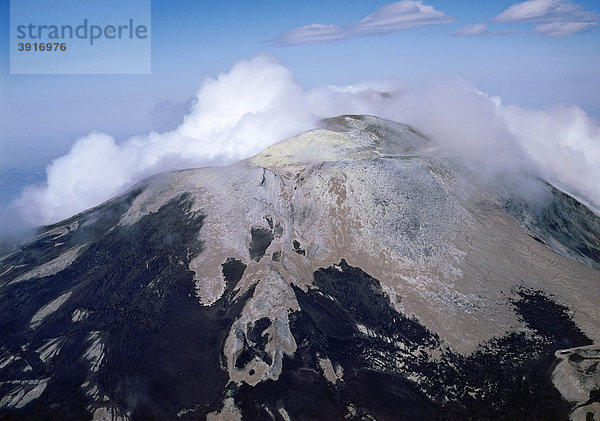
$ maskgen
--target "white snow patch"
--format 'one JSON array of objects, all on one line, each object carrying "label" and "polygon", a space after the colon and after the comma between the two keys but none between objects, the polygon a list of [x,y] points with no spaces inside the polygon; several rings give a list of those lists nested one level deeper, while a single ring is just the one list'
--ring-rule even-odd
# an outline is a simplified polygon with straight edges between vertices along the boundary
[{"label": "white snow patch", "polygon": [[57,310],[69,298],[72,293],[72,291],[62,295],[44,306],[33,316],[30,322],[30,328],[33,329],[37,328],[43,321],[46,317]]},{"label": "white snow patch", "polygon": [[15,385],[15,387],[6,395],[0,401],[0,408],[22,408],[32,401],[40,397],[47,386],[49,378],[38,380],[18,380],[0,383],[0,385],[9,384]]},{"label": "white snow patch", "polygon": [[86,246],[86,244],[72,248],[60,256],[48,262],[44,263],[25,273],[10,282],[9,285],[34,278],[40,278],[57,274],[67,268],[78,256],[82,248]]},{"label": "white snow patch", "polygon": [[8,355],[8,356],[1,359],[0,360],[0,369],[2,369],[7,366],[11,364],[12,362],[17,361],[21,358],[20,357],[12,355]]},{"label": "white snow patch", "polygon": [[284,420],[285,421],[291,421],[291,419],[289,415],[285,409],[286,408],[281,407],[277,409],[279,410],[278,411],[281,416]]},{"label": "white snow patch", "polygon": [[72,314],[71,318],[73,322],[78,322],[87,319],[91,313],[91,312],[85,309],[76,309]]},{"label": "white snow patch", "polygon": [[92,331],[88,337],[88,340],[92,343],[88,348],[84,354],[84,356],[90,363],[90,370],[93,372],[98,372],[99,369],[104,357],[104,344],[101,336],[99,331]]},{"label": "white snow patch", "polygon": [[44,345],[36,350],[39,355],[41,360],[45,363],[59,354],[64,339],[58,338],[47,340]]},{"label": "white snow patch", "polygon": [[93,417],[92,421],[127,421],[131,418],[126,414],[124,414],[116,408],[112,407],[102,407],[96,409],[93,413]]}]

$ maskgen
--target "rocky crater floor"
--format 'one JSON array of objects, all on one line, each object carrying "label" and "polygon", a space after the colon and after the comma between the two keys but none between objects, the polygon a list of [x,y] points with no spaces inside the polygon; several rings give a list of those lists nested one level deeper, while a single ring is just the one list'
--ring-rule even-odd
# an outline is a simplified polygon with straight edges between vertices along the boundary
[{"label": "rocky crater floor", "polygon": [[528,179],[545,199],[535,205],[483,179],[475,168],[446,153],[410,126],[369,116],[342,116],[322,121],[321,127],[274,145],[252,158],[232,165],[165,173],[146,179],[121,196],[57,224],[39,229],[33,238],[0,256],[0,419],[48,419],[371,420],[476,419],[599,420],[600,411],[600,218],[578,201],[541,180]]}]

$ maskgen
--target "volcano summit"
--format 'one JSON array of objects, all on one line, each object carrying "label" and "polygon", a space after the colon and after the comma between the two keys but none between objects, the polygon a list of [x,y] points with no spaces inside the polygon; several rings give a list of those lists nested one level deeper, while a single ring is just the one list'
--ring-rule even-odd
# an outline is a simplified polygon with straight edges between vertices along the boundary
[{"label": "volcano summit", "polygon": [[577,200],[539,179],[527,179],[542,198],[534,204],[487,180],[457,157],[447,154],[410,126],[369,116],[342,116],[322,121],[321,127],[274,145],[252,158],[232,165],[165,173],[146,179],[121,196],[57,224],[39,229],[35,237],[0,257],[0,419],[265,419],[281,420],[564,419],[587,420],[600,418],[600,217]]}]

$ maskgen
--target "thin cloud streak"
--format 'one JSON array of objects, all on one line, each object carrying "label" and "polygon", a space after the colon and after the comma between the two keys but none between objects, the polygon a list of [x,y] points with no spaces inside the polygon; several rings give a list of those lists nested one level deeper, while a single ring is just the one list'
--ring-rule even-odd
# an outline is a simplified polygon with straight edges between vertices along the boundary
[{"label": "thin cloud streak", "polygon": [[553,22],[551,23],[536,25],[532,32],[549,37],[563,37],[578,33],[588,32],[599,25],[595,22]]},{"label": "thin cloud streak", "polygon": [[526,23],[533,22],[540,23],[533,28],[532,32],[549,37],[563,37],[583,32],[587,32],[597,26],[600,19],[600,15],[596,12],[586,10],[582,5],[563,0],[529,0],[523,2],[517,3],[511,6],[498,15],[492,18],[491,21],[497,23]]},{"label": "thin cloud streak", "polygon": [[451,35],[458,37],[473,37],[496,36],[509,35],[514,33],[517,31],[513,29],[498,31],[490,31],[487,25],[482,23],[476,24],[470,24],[455,32]]},{"label": "thin cloud streak", "polygon": [[312,24],[293,29],[280,35],[269,42],[274,45],[281,46],[288,46],[327,42],[352,38],[386,34],[392,32],[414,29],[426,26],[453,23],[456,19],[420,1],[403,0],[398,2],[382,6],[357,23],[343,26],[318,24]]},{"label": "thin cloud streak", "polygon": [[582,5],[562,0],[528,0],[513,5],[492,19],[493,22],[504,23],[532,22],[549,21],[594,21],[598,19],[597,13],[584,10]]}]

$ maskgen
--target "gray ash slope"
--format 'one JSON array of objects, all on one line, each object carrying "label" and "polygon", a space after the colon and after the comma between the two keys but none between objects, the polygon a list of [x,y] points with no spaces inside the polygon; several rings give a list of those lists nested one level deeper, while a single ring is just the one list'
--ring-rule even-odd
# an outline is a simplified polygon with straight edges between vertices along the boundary
[{"label": "gray ash slope", "polygon": [[252,420],[379,419],[600,419],[600,219],[576,200],[539,181],[549,200],[534,209],[523,200],[493,191],[455,157],[449,157],[410,127],[368,116],[343,116],[325,121],[322,127],[273,146],[251,159],[225,167],[180,171],[152,177],[118,198],[55,225],[41,228],[36,236],[17,249],[0,257],[0,419],[247,419]]}]

